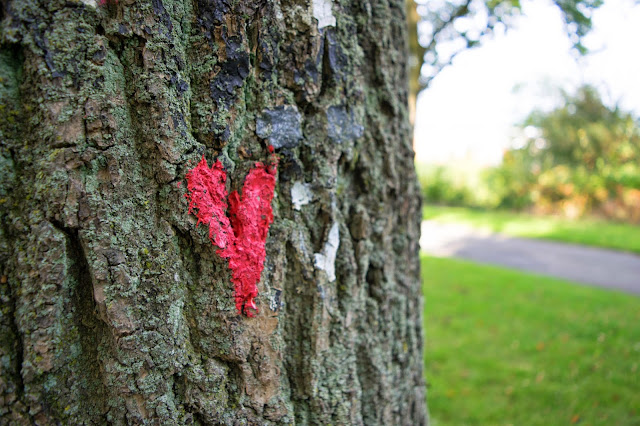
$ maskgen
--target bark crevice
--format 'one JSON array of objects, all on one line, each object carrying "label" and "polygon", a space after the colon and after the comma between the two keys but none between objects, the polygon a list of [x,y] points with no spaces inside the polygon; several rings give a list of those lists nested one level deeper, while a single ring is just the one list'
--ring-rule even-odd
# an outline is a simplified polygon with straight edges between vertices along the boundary
[{"label": "bark crevice", "polygon": [[24,350],[24,339],[22,334],[19,329],[16,311],[16,303],[17,297],[15,288],[9,285],[9,299],[7,305],[9,311],[7,316],[11,318],[10,325],[10,329],[14,337],[14,373],[15,383],[17,384],[16,391],[16,399],[20,401],[24,401],[25,389],[24,379],[22,375],[22,369],[24,358],[23,354]]},{"label": "bark crevice", "polygon": [[72,322],[78,331],[78,341],[82,350],[78,361],[81,366],[78,372],[80,377],[75,379],[85,391],[83,400],[79,401],[86,411],[95,414],[94,419],[107,422],[106,414],[108,410],[106,400],[108,396],[103,380],[103,371],[104,367],[101,360],[100,348],[106,351],[111,350],[109,341],[112,337],[107,324],[100,318],[95,300],[89,263],[79,233],[79,229],[68,227],[54,219],[50,221],[54,227],[65,235],[66,243],[67,261],[69,265],[69,278],[73,285],[70,299],[73,313]]}]

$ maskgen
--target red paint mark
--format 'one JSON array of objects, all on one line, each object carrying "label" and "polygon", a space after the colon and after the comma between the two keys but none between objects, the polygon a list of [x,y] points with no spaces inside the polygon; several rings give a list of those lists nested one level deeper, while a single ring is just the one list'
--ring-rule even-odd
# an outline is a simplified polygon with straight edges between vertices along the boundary
[{"label": "red paint mark", "polygon": [[237,309],[239,313],[245,312],[251,318],[257,310],[254,300],[258,293],[257,285],[263,268],[266,255],[265,244],[269,227],[273,220],[271,203],[274,193],[276,179],[277,161],[272,155],[272,164],[268,165],[258,162],[246,177],[241,196],[236,190],[227,197],[226,184],[226,173],[219,159],[210,169],[204,156],[198,165],[186,174],[188,192],[186,196],[189,200],[189,214],[197,210],[198,223],[206,223],[209,227],[209,237],[213,244],[218,247],[217,254],[228,260],[235,289],[234,296]]}]

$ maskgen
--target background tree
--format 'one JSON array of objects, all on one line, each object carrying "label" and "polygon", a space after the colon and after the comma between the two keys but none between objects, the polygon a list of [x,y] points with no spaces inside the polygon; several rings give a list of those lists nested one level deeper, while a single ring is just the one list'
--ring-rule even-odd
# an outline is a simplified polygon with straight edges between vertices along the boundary
[{"label": "background tree", "polygon": [[[410,38],[412,58],[411,82],[412,95],[428,85],[442,69],[451,64],[455,57],[465,50],[479,46],[491,36],[497,28],[508,29],[514,24],[514,18],[521,13],[521,0],[407,0],[407,9],[415,13],[408,16],[417,24]],[[561,13],[568,36],[572,43],[574,51],[578,56],[589,52],[583,43],[583,39],[591,29],[592,23],[591,19],[593,11],[602,5],[603,0],[552,0]]]},{"label": "background tree", "polygon": [[[414,170],[407,107],[407,45],[404,1],[340,1],[112,0],[101,6],[94,0],[4,0],[0,36],[0,299],[0,422],[10,424],[106,423],[213,424],[425,424],[426,414],[422,362],[422,327],[418,253],[420,201]],[[256,318],[236,313],[229,268],[209,240],[208,229],[187,212],[183,177],[203,156],[210,162],[219,158],[228,173],[228,190],[239,189],[255,161],[267,161],[269,144],[275,147],[279,163],[273,207],[275,218],[268,235]]]},{"label": "background tree", "polygon": [[630,113],[622,110],[617,106],[610,107],[605,104],[596,89],[590,86],[583,86],[573,94],[562,92],[562,105],[550,111],[533,111],[523,124],[525,138],[521,147],[512,149],[505,153],[503,164],[489,174],[489,185],[499,199],[502,207],[533,207],[543,212],[579,215],[592,212],[614,218],[635,221],[640,221],[640,168],[636,162],[640,154],[640,130],[637,119]]}]

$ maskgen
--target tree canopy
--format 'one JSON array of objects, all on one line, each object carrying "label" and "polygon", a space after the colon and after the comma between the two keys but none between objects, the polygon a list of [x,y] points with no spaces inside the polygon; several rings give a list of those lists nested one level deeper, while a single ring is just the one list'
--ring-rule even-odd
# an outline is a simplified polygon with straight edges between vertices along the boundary
[{"label": "tree canopy", "polygon": [[551,111],[533,111],[522,124],[524,137],[522,145],[505,152],[503,164],[492,173],[490,185],[498,194],[504,207],[523,207],[535,205],[537,209],[558,213],[579,214],[591,211],[615,218],[635,221],[640,220],[640,166],[636,163],[640,153],[640,129],[638,121],[630,112],[623,111],[618,105],[607,106],[596,89],[588,85],[580,88],[574,94],[563,92],[563,103]]},{"label": "tree canopy", "polygon": [[[412,75],[412,87],[416,90],[428,86],[432,79],[461,52],[480,45],[499,28],[508,29],[513,26],[515,17],[522,12],[521,0],[408,0],[409,18],[417,23],[417,29],[410,43],[411,52],[414,57]],[[560,10],[568,36],[577,55],[582,55],[589,52],[583,43],[584,36],[592,29],[592,12],[603,4],[603,0],[552,0],[553,4]]]}]

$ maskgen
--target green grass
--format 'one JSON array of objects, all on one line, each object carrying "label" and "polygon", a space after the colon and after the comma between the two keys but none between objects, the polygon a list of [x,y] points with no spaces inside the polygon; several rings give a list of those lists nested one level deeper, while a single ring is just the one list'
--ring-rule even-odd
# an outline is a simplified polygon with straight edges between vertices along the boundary
[{"label": "green grass", "polygon": [[503,211],[480,210],[458,207],[431,206],[423,207],[423,218],[448,223],[461,223],[480,228],[488,229],[494,232],[501,232],[512,236],[547,239],[579,244],[601,247],[640,253],[640,226],[587,219],[580,219],[572,220],[553,217],[542,217]]},{"label": "green grass", "polygon": [[424,283],[426,343],[425,359],[428,394],[427,398],[433,426],[450,425],[640,425],[640,298],[630,295],[457,260],[422,257]]}]

